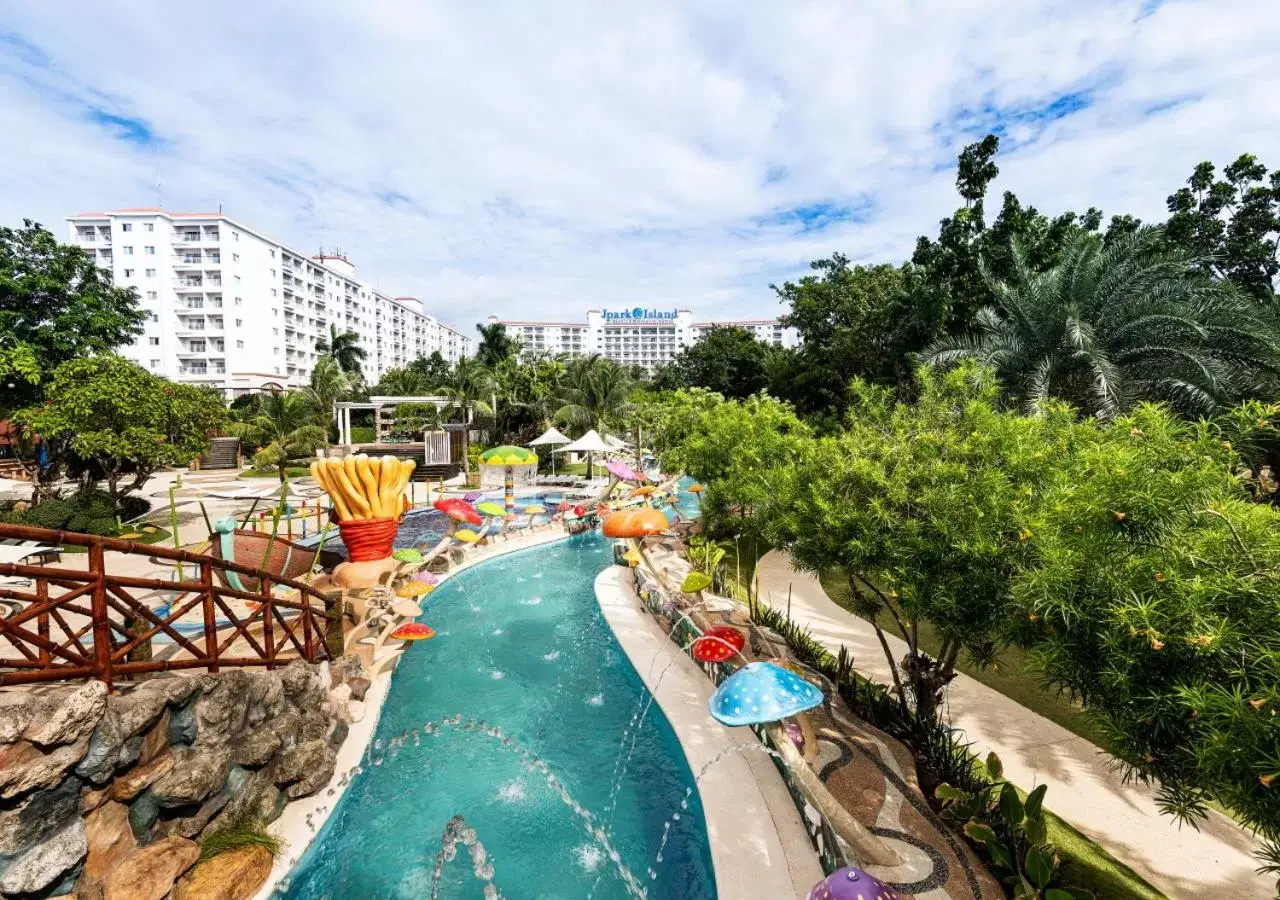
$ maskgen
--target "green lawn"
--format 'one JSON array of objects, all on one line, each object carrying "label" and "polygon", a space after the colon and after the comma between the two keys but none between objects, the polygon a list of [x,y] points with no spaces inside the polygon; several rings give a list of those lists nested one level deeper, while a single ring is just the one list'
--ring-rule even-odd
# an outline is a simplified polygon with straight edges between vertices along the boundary
[{"label": "green lawn", "polygon": [[[137,523],[133,525],[126,525],[125,530],[118,534],[108,535],[108,537],[124,540],[130,540],[139,544],[154,544],[169,542],[171,532],[165,529],[151,524]],[[87,552],[87,548],[82,546],[63,544],[61,552],[74,554]]]},{"label": "green lawn", "polygon": [[[1094,744],[1105,747],[1102,731],[1087,716],[1079,704],[1044,687],[1025,653],[1017,648],[1007,648],[991,667],[981,668],[962,658],[957,667],[964,673]],[[830,570],[821,574],[820,580],[825,592],[839,605],[850,610],[850,590],[842,572]],[[932,654],[936,653],[940,642],[932,628],[924,623],[921,627],[920,642],[922,649]],[[888,633],[897,634],[893,624],[887,617],[882,625]]]},{"label": "green lawn", "polygon": [[[1166,895],[1153,887],[1134,871],[1110,855],[1107,851],[1046,809],[1047,834],[1050,841],[1057,849],[1062,860],[1062,882],[1067,885],[1088,890],[1101,900],[1166,900]],[[1052,783],[1044,801],[1051,806],[1054,787]]]},{"label": "green lawn", "polygon": [[[238,477],[243,479],[272,478],[278,480],[278,470],[274,468],[266,469],[249,468],[241,472]],[[310,466],[291,466],[286,469],[286,477],[293,478],[302,477],[310,475]]]}]

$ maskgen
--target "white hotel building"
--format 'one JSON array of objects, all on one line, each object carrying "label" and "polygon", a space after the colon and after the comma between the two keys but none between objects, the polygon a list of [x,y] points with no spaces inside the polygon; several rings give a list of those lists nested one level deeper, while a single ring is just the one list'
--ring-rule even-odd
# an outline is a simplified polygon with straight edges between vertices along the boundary
[{"label": "white hotel building", "polygon": [[135,288],[149,317],[144,333],[122,353],[154,373],[177,381],[214,386],[233,396],[275,385],[287,387],[307,385],[317,360],[316,340],[329,337],[329,326],[356,333],[367,354],[363,375],[372,383],[386,371],[438,350],[449,362],[474,353],[474,340],[425,313],[417,298],[387,296],[356,277],[354,266],[343,255],[308,256],[220,213],[175,213],[153,208],[79,214],[67,218],[71,241],[94,255],[99,266],[112,271],[115,285]]},{"label": "white hotel building", "polygon": [[595,353],[623,364],[642,366],[651,374],[659,367],[671,361],[686,347],[696,342],[713,327],[736,326],[749,330],[761,341],[775,346],[794,347],[800,342],[794,329],[785,328],[776,320],[746,320],[707,322],[694,322],[692,311],[676,309],[637,309],[595,309],[586,311],[586,322],[506,321],[490,315],[488,322],[504,324],[508,333],[522,342],[522,356],[529,358],[544,354],[574,357]]}]

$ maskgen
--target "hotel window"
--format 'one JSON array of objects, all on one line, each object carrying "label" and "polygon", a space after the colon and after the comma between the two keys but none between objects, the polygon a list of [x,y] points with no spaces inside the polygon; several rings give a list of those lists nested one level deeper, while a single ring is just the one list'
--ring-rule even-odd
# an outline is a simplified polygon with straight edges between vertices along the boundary
[{"label": "hotel window", "polygon": [[155,291],[146,291],[146,298],[149,300],[154,300],[158,299],[158,293]]},{"label": "hotel window", "polygon": [[128,223],[124,223],[122,226],[122,231],[127,232],[132,231],[132,224]]},{"label": "hotel window", "polygon": [[144,271],[147,278],[154,278],[156,275],[156,268],[149,268]]},{"label": "hotel window", "polygon": [[123,269],[123,274],[125,278],[131,278],[134,276],[135,270],[130,268]]},{"label": "hotel window", "polygon": [[235,326],[238,327],[242,327],[243,325],[243,320],[239,318],[235,319]]},{"label": "hotel window", "polygon": [[133,248],[131,245],[127,245],[122,247],[123,255],[133,255]]},{"label": "hotel window", "polygon": [[144,255],[155,255],[155,249],[153,245],[149,245],[144,247]]},{"label": "hotel window", "polygon": [[151,337],[147,340],[149,340],[149,346],[159,346],[160,342],[159,337]]},{"label": "hotel window", "polygon": [[156,359],[150,359],[150,368],[154,369],[159,368],[160,360]]},{"label": "hotel window", "polygon": [[244,341],[242,340],[238,340],[237,339],[236,344],[237,349],[243,349],[244,347]]},{"label": "hotel window", "polygon": [[154,232],[154,223],[145,223],[144,226],[145,231],[150,232]]}]

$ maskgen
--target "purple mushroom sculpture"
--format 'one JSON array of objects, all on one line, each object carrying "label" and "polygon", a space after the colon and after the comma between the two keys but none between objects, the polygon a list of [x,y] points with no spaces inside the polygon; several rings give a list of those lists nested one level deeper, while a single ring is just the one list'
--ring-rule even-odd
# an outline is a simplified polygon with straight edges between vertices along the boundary
[{"label": "purple mushroom sculpture", "polygon": [[842,867],[814,886],[807,895],[807,900],[906,900],[905,896],[868,873],[854,867]]}]

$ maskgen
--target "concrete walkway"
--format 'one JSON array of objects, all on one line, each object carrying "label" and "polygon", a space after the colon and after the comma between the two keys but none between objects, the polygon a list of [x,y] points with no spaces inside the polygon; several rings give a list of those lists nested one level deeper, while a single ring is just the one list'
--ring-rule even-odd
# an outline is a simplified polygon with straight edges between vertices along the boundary
[{"label": "concrete walkway", "polygon": [[[1251,854],[1260,843],[1225,816],[1212,811],[1197,832],[1158,812],[1151,787],[1127,783],[1107,766],[1110,758],[1094,745],[962,673],[949,686],[947,700],[951,721],[980,754],[993,750],[1001,757],[1007,778],[1025,790],[1047,782],[1046,807],[1084,833],[1171,898],[1210,896],[1242,900],[1270,900],[1275,897],[1272,880],[1254,874],[1257,862]],[[890,667],[869,623],[833,603],[815,576],[793,570],[787,555],[773,550],[761,559],[757,568],[761,598],[785,613],[790,590],[790,616],[833,652],[848,646],[858,672],[885,685],[891,683]],[[906,653],[906,642],[889,636],[890,647],[898,660]]]},{"label": "concrete walkway", "polygon": [[763,752],[735,751],[735,747],[758,747],[760,743],[748,727],[726,728],[711,718],[706,709],[715,686],[696,663],[680,651],[648,613],[642,609],[629,569],[610,565],[595,580],[595,593],[608,625],[680,740],[688,764],[695,776],[706,769],[697,782],[712,854],[718,897],[745,900],[779,900],[802,897],[824,876],[798,811],[777,769]]}]

